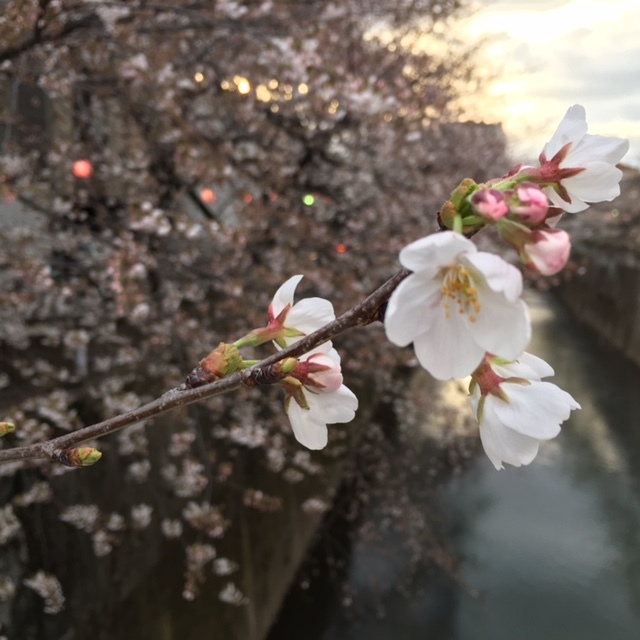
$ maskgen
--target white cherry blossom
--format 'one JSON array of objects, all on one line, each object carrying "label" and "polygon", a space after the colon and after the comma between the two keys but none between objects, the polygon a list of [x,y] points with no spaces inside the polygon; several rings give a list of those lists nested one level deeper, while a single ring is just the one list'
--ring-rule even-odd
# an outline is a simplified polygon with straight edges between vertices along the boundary
[{"label": "white cherry blossom", "polygon": [[522,277],[519,271],[496,255],[480,252],[470,240],[450,230],[425,237],[405,247],[400,254],[400,263],[414,272],[402,281],[389,300],[385,321],[386,334],[390,341],[400,346],[405,346],[412,342],[417,358],[421,365],[435,377],[442,380],[466,377],[481,363],[486,351],[512,361],[521,354],[530,339],[530,321],[527,307],[520,298],[522,291]]},{"label": "white cherry blossom", "polygon": [[519,466],[530,464],[537,455],[540,442],[556,437],[560,431],[560,424],[568,418],[572,410],[581,408],[572,396],[555,385],[541,379],[555,374],[553,369],[542,359],[525,352],[516,361],[507,363],[488,357],[474,374],[471,386],[470,404],[480,426],[480,436],[484,450],[496,469],[503,469],[503,463]]},{"label": "white cherry blossom", "polygon": [[567,112],[550,141],[546,144],[540,157],[540,171],[541,182],[552,185],[545,187],[544,191],[554,205],[568,212],[578,212],[588,208],[589,203],[611,201],[620,194],[619,183],[623,173],[615,166],[629,150],[629,141],[625,139],[587,134],[588,128],[584,106],[574,105]]},{"label": "white cherry blossom", "polygon": [[289,335],[282,336],[276,342],[278,346],[283,348],[292,344],[303,336],[311,333],[335,319],[335,314],[332,303],[325,299],[317,297],[303,299],[294,304],[294,295],[296,287],[303,277],[302,275],[295,275],[286,281],[277,291],[268,309],[270,327],[279,327],[288,330]]},{"label": "white cherry blossom", "polygon": [[293,379],[285,379],[282,384],[288,391],[285,406],[295,437],[302,444],[310,449],[321,449],[326,446],[328,438],[327,424],[351,422],[359,405],[357,398],[343,383],[339,356],[335,349],[326,349],[326,343],[319,348],[301,357],[300,363],[292,375]]}]

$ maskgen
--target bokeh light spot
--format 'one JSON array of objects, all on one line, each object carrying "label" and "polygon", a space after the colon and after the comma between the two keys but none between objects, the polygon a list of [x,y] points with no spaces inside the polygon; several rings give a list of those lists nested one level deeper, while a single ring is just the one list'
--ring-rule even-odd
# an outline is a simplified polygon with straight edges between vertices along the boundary
[{"label": "bokeh light spot", "polygon": [[305,194],[302,199],[303,203],[307,206],[312,206],[315,202],[315,197],[311,194]]},{"label": "bokeh light spot", "polygon": [[234,76],[234,82],[236,86],[239,93],[243,95],[250,93],[251,89],[250,82],[245,78],[241,76]]},{"label": "bokeh light spot", "polygon": [[213,190],[208,188],[206,188],[201,190],[200,194],[200,198],[202,202],[209,204],[215,202],[216,196]]},{"label": "bokeh light spot", "polygon": [[87,160],[83,159],[84,160],[78,160],[73,163],[72,173],[78,178],[85,179],[89,178],[93,172],[93,168],[91,162]]}]

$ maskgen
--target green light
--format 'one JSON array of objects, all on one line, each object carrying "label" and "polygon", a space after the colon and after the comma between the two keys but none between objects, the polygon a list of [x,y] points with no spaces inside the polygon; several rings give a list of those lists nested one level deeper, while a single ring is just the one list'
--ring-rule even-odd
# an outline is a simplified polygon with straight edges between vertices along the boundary
[{"label": "green light", "polygon": [[315,202],[315,198],[314,196],[310,194],[305,194],[302,199],[303,203],[307,206],[312,206]]}]

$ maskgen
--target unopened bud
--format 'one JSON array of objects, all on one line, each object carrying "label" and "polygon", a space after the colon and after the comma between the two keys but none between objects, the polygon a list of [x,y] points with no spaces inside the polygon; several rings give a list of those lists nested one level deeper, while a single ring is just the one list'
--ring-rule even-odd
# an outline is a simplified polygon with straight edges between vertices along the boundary
[{"label": "unopened bud", "polygon": [[9,422],[0,422],[0,437],[1,437],[9,433],[11,433],[15,431],[15,426],[13,423]]},{"label": "unopened bud", "polygon": [[196,388],[215,381],[235,373],[240,370],[243,360],[236,345],[221,342],[218,346],[199,362],[198,366],[187,376],[186,385],[191,388]]},{"label": "unopened bud", "polygon": [[570,237],[565,231],[557,229],[546,229],[533,231],[529,242],[524,245],[520,254],[522,260],[527,268],[543,275],[554,275],[564,268],[569,258],[571,246]]},{"label": "unopened bud", "polygon": [[91,447],[79,447],[79,448],[64,450],[55,452],[52,457],[56,461],[66,466],[75,467],[84,467],[91,466],[101,459],[102,453],[96,449]]},{"label": "unopened bud", "polygon": [[455,226],[455,222],[456,218],[464,217],[470,213],[469,204],[467,198],[478,185],[472,180],[467,178],[461,182],[456,189],[452,192],[451,197],[442,207],[438,215],[439,223],[444,227],[453,230]]},{"label": "unopened bud", "polygon": [[547,197],[540,187],[530,182],[526,182],[518,185],[514,190],[512,199],[509,202],[509,209],[511,216],[520,222],[530,227],[537,227],[545,221],[549,211],[549,202]]},{"label": "unopened bud", "polygon": [[470,200],[471,206],[476,215],[486,221],[491,222],[496,222],[505,216],[510,211],[504,195],[501,191],[494,189],[483,189],[473,193]]}]

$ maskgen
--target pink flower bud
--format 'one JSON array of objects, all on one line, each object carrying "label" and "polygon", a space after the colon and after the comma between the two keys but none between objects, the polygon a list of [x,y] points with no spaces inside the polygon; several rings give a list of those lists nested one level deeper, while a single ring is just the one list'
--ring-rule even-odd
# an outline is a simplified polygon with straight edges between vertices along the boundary
[{"label": "pink flower bud", "polygon": [[566,264],[569,257],[571,245],[569,236],[565,231],[556,229],[533,230],[530,240],[522,247],[521,257],[526,266],[530,269],[544,275],[552,275],[558,273]]},{"label": "pink flower bud", "polygon": [[546,195],[541,188],[532,183],[521,183],[516,187],[513,200],[510,203],[510,212],[514,218],[530,227],[534,227],[542,224],[545,220],[549,210],[549,203]]},{"label": "pink flower bud", "polygon": [[495,222],[501,219],[508,213],[509,209],[503,193],[495,189],[483,189],[473,193],[470,200],[474,213],[484,220],[491,222]]},{"label": "pink flower bud", "polygon": [[308,371],[305,384],[323,392],[334,392],[342,385],[343,379],[341,372],[340,362],[334,360],[326,354],[318,353],[314,353],[305,361],[308,366]]}]

